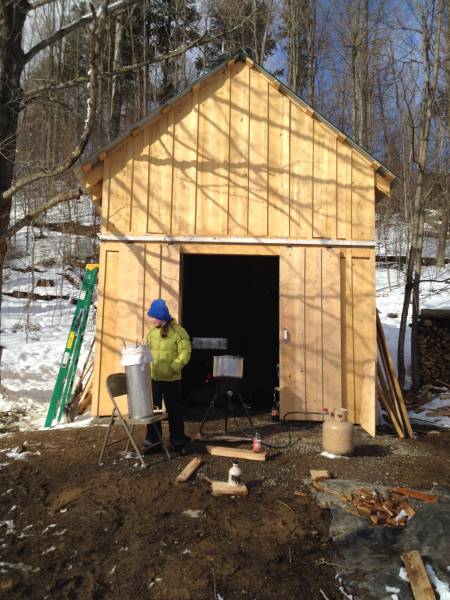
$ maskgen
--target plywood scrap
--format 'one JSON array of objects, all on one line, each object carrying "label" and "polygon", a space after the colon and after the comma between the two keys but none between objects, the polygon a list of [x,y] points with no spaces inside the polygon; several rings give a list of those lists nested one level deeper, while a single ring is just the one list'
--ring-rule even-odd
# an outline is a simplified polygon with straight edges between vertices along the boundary
[{"label": "plywood scrap", "polygon": [[207,445],[206,448],[208,453],[214,456],[218,456],[232,458],[251,460],[258,461],[265,461],[267,453],[265,452],[254,452],[251,450],[244,449],[223,447],[217,446],[211,446]]},{"label": "plywood scrap", "polygon": [[319,469],[317,470],[310,470],[310,476],[312,481],[317,481],[330,479],[331,477],[329,471],[324,469]]},{"label": "plywood scrap", "polygon": [[211,481],[211,491],[213,496],[222,495],[243,496],[248,495],[248,490],[246,484],[234,485],[227,482],[217,481]]},{"label": "plywood scrap", "polygon": [[176,478],[176,482],[186,482],[192,475],[202,463],[202,458],[198,457],[193,458],[179,474]]},{"label": "plywood scrap", "polygon": [[421,555],[417,550],[414,550],[409,552],[404,553],[401,557],[405,565],[411,587],[415,600],[436,600],[435,594],[425,569]]},{"label": "plywood scrap", "polygon": [[435,503],[438,501],[439,497],[435,495],[432,495],[422,492],[408,488],[399,487],[397,488],[389,488],[388,492],[395,494],[406,496],[410,498],[422,501],[428,503]]}]

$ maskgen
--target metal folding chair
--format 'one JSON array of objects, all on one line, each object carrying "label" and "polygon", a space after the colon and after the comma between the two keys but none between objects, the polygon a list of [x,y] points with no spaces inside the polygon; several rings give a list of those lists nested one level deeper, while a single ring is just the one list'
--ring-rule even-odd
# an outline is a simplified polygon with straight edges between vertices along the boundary
[{"label": "metal folding chair", "polygon": [[[143,467],[147,466],[141,453],[133,437],[134,429],[136,425],[149,425],[153,427],[159,441],[146,447],[151,448],[160,444],[168,459],[171,459],[170,454],[163,440],[157,424],[167,419],[167,413],[161,413],[147,418],[135,419],[129,418],[127,414],[122,414],[115,399],[121,396],[127,395],[126,376],[124,373],[118,373],[107,376],[106,385],[109,396],[113,405],[113,409],[107,431],[104,439],[98,463],[101,466],[103,457],[106,447],[119,443],[127,439],[125,452],[128,452],[131,443]],[[108,441],[112,427],[117,421],[122,425],[127,435],[125,437],[109,442]]]}]

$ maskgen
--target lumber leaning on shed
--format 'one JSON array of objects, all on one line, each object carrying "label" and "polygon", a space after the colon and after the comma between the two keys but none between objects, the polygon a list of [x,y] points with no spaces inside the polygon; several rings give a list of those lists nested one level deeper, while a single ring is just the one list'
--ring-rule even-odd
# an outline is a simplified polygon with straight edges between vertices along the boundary
[{"label": "lumber leaning on shed", "polygon": [[418,551],[415,550],[402,554],[402,559],[405,565],[415,600],[435,600],[436,598],[424,566],[423,561]]},{"label": "lumber leaning on shed", "polygon": [[393,363],[386,341],[382,325],[377,311],[377,336],[378,352],[377,375],[377,386],[379,399],[387,411],[390,418],[399,436],[401,437],[398,426],[400,427],[404,435],[412,439],[415,437],[410,422],[405,402],[394,368]]}]

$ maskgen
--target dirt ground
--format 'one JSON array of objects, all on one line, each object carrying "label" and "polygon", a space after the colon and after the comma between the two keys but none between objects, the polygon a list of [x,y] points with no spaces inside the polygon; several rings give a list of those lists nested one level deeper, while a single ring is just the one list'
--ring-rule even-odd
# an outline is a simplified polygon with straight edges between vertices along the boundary
[{"label": "dirt ground", "polygon": [[[344,597],[331,560],[328,511],[320,509],[309,496],[295,497],[294,490],[305,490],[303,480],[312,468],[327,468],[338,477],[380,484],[408,486],[428,490],[434,481],[450,487],[450,432],[421,436],[410,442],[386,434],[373,439],[357,428],[355,452],[353,458],[331,460],[320,456],[320,425],[305,425],[292,428],[292,444],[288,449],[271,451],[268,462],[241,461],[240,465],[249,488],[248,497],[211,497],[209,484],[198,475],[225,481],[231,460],[207,455],[196,477],[187,483],[175,483],[175,477],[194,455],[203,454],[203,444],[191,444],[190,455],[174,457],[170,462],[158,455],[147,458],[149,469],[138,468],[134,458],[125,458],[116,446],[109,449],[103,467],[96,464],[105,430],[103,426],[10,434],[0,439],[0,597],[11,599],[126,599],[197,600],[335,599]],[[281,427],[258,423],[264,438],[280,445],[289,439]],[[8,452],[15,447],[28,452],[21,458],[8,457]],[[198,432],[198,422],[187,424],[191,437]]]}]

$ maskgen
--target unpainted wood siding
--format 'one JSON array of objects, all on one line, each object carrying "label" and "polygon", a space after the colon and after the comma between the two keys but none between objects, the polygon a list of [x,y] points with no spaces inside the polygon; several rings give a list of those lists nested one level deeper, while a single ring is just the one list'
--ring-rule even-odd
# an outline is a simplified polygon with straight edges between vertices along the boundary
[{"label": "unpainted wood siding", "polygon": [[368,160],[344,141],[329,127],[310,115],[302,106],[275,88],[265,76],[243,63],[234,63],[223,68],[145,128],[128,137],[120,146],[109,153],[104,162],[103,197],[102,204],[103,232],[120,235],[179,234],[292,237],[301,239],[322,238],[349,240],[374,240],[375,171]]},{"label": "unpainted wood siding", "polygon": [[[287,418],[320,420],[323,408],[347,407],[352,422],[361,423],[371,432],[375,426],[375,400],[374,373],[368,377],[368,366],[375,364],[376,354],[375,322],[374,251],[366,249],[344,249],[323,247],[251,245],[247,246],[190,244],[122,243],[101,243],[93,415],[110,415],[111,407],[106,391],[105,382],[108,375],[121,370],[120,355],[123,344],[141,341],[149,326],[146,313],[152,299],[159,297],[166,298],[172,316],[178,317],[180,296],[180,255],[186,253],[267,255],[280,256],[280,303],[279,326],[280,335],[281,415],[295,411]],[[287,329],[287,341],[282,333]],[[122,399],[122,409],[126,408]]]}]

